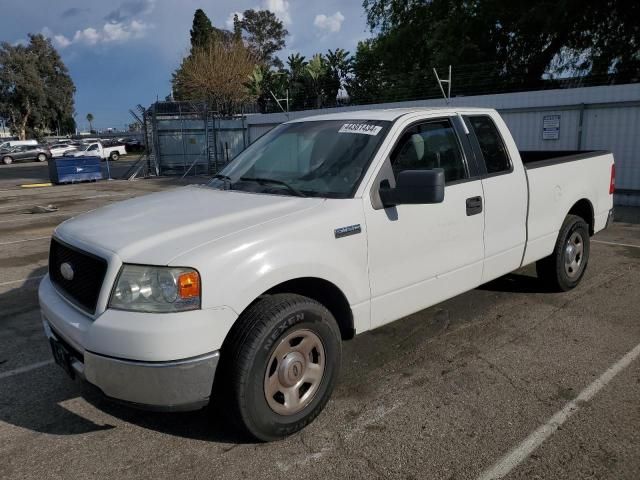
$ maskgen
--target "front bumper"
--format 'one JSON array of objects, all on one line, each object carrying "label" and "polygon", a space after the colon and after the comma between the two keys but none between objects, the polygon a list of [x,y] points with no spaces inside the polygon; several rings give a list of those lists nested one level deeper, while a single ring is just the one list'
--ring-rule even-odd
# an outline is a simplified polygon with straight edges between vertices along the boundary
[{"label": "front bumper", "polygon": [[[108,309],[95,318],[91,318],[73,306],[56,291],[48,277],[40,283],[39,298],[46,336],[62,344],[69,360],[61,363],[70,374],[88,382],[98,388],[108,397],[155,410],[192,410],[207,405],[210,396],[223,341],[237,316],[231,309],[224,307],[168,314],[137,313]],[[54,347],[54,355],[59,352]]]},{"label": "front bumper", "polygon": [[72,348],[58,333],[53,331],[47,319],[43,317],[43,326],[48,339],[62,344],[70,352],[70,366],[76,376],[98,388],[105,396],[143,408],[154,410],[181,411],[194,410],[208,405],[219,358],[218,351],[192,358],[168,362],[142,362],[108,357],[85,350],[83,355]]}]

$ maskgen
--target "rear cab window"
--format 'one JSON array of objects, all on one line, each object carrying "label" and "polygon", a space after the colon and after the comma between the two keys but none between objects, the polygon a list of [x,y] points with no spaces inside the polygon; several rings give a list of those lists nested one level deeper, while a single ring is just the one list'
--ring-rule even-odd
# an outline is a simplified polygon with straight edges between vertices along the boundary
[{"label": "rear cab window", "polygon": [[478,148],[484,160],[487,175],[505,174],[513,171],[513,167],[504,142],[493,120],[488,115],[479,115],[477,116],[467,116],[468,125],[474,133]]}]

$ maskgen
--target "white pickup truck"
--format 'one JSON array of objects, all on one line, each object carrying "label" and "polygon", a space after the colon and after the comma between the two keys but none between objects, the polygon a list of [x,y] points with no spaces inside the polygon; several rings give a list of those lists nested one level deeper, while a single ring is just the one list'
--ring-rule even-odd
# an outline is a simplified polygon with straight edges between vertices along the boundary
[{"label": "white pickup truck", "polygon": [[100,142],[93,142],[87,144],[80,148],[65,152],[63,156],[71,156],[75,157],[84,156],[97,156],[104,160],[108,159],[112,161],[117,161],[122,155],[126,155],[126,147],[123,145],[105,146]]},{"label": "white pickup truck", "polygon": [[502,118],[492,109],[376,109],[332,114],[291,121],[277,127],[253,143],[207,185],[185,187],[112,204],[64,222],[53,232],[48,275],[40,283],[39,296],[45,330],[57,362],[70,374],[97,386],[106,396],[145,408],[184,410],[206,406],[212,394],[219,396],[221,408],[247,433],[261,440],[278,439],[303,428],[322,411],[335,385],[340,363],[342,341],[448,299],[535,261],[540,280],[557,290],[568,290],[580,283],[589,259],[590,236],[606,227],[612,218],[614,157],[608,152],[519,152]]}]

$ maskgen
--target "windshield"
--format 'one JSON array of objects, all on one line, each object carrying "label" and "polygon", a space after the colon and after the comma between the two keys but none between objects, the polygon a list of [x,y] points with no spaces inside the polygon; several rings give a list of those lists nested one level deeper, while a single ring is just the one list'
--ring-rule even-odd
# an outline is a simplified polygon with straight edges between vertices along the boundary
[{"label": "windshield", "polygon": [[242,152],[213,179],[210,185],[215,188],[279,194],[336,198],[346,198],[353,195],[384,137],[391,122],[364,120],[324,120],[299,122],[280,125],[261,137]]}]

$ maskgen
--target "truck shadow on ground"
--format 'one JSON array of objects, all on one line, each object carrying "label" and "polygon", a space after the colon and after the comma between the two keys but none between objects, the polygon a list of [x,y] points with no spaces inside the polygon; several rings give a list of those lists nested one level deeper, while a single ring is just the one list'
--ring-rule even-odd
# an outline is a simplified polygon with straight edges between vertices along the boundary
[{"label": "truck shadow on ground", "polygon": [[[252,443],[229,426],[223,410],[215,397],[210,407],[194,412],[168,413],[143,411],[107,399],[94,387],[70,380],[56,364],[46,366],[0,379],[0,421],[37,432],[59,435],[76,435],[118,428],[118,422],[126,422],[146,429],[180,437],[231,444]],[[536,278],[521,274],[512,274],[474,290],[357,337],[346,344],[343,350],[343,366],[334,397],[375,400],[375,389],[361,371],[361,364],[372,370],[382,367],[396,359],[399,346],[410,349],[459,327],[482,320],[482,311],[498,300],[487,292],[542,292],[541,287]],[[38,356],[29,362],[39,362],[51,359],[49,347],[43,333],[37,301],[37,282],[47,269],[43,267],[32,271],[27,282],[32,288],[16,288],[0,295],[0,341],[6,343],[11,335],[28,336],[22,343],[37,351]],[[96,414],[73,401],[80,397],[100,412]],[[118,421],[104,419],[100,411]],[[0,351],[0,361],[4,358]]]},{"label": "truck shadow on ground", "polygon": [[552,293],[553,291],[543,282],[533,275],[518,272],[508,274],[478,287],[479,290],[510,293]]}]

